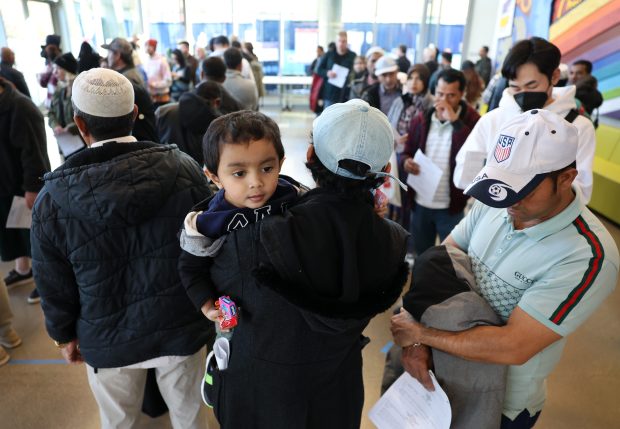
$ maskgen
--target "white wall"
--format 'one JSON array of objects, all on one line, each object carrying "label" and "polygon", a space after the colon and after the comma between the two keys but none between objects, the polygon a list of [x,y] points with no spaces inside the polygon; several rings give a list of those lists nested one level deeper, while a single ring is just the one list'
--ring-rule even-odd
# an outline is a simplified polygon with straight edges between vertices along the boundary
[{"label": "white wall", "polygon": [[479,58],[478,52],[481,46],[487,45],[490,49],[489,55],[493,62],[495,59],[495,33],[498,10],[500,2],[493,0],[470,0],[470,6],[469,17],[463,42],[463,60],[469,60],[476,62]]}]

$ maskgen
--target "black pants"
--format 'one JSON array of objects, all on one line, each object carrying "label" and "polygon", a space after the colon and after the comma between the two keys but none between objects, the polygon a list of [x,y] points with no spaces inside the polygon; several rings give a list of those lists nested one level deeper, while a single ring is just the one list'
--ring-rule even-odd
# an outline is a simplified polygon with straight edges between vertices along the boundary
[{"label": "black pants", "polygon": [[0,199],[0,256],[3,261],[11,261],[21,257],[31,257],[30,242],[30,229],[10,229],[6,228],[6,223],[10,210],[12,204],[13,196],[2,196]]}]

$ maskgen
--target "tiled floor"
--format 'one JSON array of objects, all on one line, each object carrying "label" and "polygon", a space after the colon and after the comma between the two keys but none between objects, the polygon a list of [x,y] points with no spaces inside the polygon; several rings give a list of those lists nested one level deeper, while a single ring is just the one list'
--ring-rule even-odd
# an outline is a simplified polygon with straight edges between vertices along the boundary
[{"label": "tiled floor", "polygon": [[[69,366],[59,363],[60,355],[45,333],[43,316],[39,305],[27,305],[26,299],[31,289],[29,284],[9,290],[12,308],[15,315],[14,325],[23,339],[23,345],[11,351],[12,361],[0,369],[0,429],[93,429],[99,427],[97,408],[89,389],[83,366]],[[547,404],[537,427],[541,429],[572,428],[601,429],[620,428],[620,411],[616,394],[620,389],[620,291],[616,290],[593,317],[570,338],[560,364],[549,380]],[[268,100],[264,111],[278,122],[282,131],[286,154],[283,173],[288,174],[309,185],[312,181],[303,164],[312,122],[314,115],[305,111],[306,99],[300,99],[292,112],[281,112],[273,100]],[[390,340],[388,312],[375,318],[365,332],[373,341],[364,349],[364,374],[366,398],[362,428],[374,428],[367,418],[367,413],[378,398],[384,358],[382,350]],[[171,427],[166,415],[155,420],[144,416],[140,427],[159,429]],[[617,243],[620,244],[620,228],[607,224]],[[5,262],[0,267],[3,276],[13,267]],[[55,147],[50,147],[50,156],[57,153]]]}]

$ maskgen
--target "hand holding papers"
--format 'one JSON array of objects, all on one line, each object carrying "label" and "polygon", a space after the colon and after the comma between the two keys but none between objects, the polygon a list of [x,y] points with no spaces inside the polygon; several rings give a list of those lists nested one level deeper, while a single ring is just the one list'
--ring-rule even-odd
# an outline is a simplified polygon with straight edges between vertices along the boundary
[{"label": "hand holding papers", "polygon": [[439,385],[433,373],[429,371],[436,391],[431,392],[427,390],[415,379],[405,372],[387,391],[372,408],[369,413],[370,420],[380,429],[449,429],[451,421],[451,410],[448,398]]},{"label": "hand holding papers", "polygon": [[63,156],[67,157],[77,151],[81,149],[85,146],[79,135],[73,135],[67,132],[63,132],[56,135],[57,142]]},{"label": "hand holding papers", "polygon": [[6,228],[25,229],[30,229],[32,221],[32,211],[27,206],[25,198],[20,196],[14,196],[10,210],[8,216],[6,224]]},{"label": "hand holding papers", "polygon": [[328,83],[329,83],[339,88],[343,88],[346,82],[349,73],[349,69],[345,67],[341,66],[337,64],[334,64],[331,70],[336,73],[336,76],[328,79]]},{"label": "hand holding papers", "polygon": [[413,159],[419,166],[420,172],[416,175],[409,174],[407,180],[407,184],[413,188],[419,196],[425,200],[432,200],[437,190],[441,178],[443,174],[442,170],[437,166],[422,152],[418,149]]}]

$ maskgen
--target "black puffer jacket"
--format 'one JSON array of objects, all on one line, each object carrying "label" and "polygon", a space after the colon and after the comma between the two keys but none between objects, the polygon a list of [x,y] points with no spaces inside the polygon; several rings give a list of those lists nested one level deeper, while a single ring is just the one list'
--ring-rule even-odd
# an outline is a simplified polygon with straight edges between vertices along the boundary
[{"label": "black puffer jacket", "polygon": [[70,158],[63,166],[44,177],[45,185],[38,198],[33,212],[32,239],[33,270],[41,297],[48,333],[55,340],[63,342],[78,338],[82,354],[89,365],[100,368],[125,366],[160,356],[193,354],[204,345],[212,324],[194,309],[180,281],[176,267],[180,249],[177,236],[185,215],[197,202],[210,195],[206,180],[197,164],[173,145],[159,145],[148,142],[108,143],[98,148],[84,150]]}]

